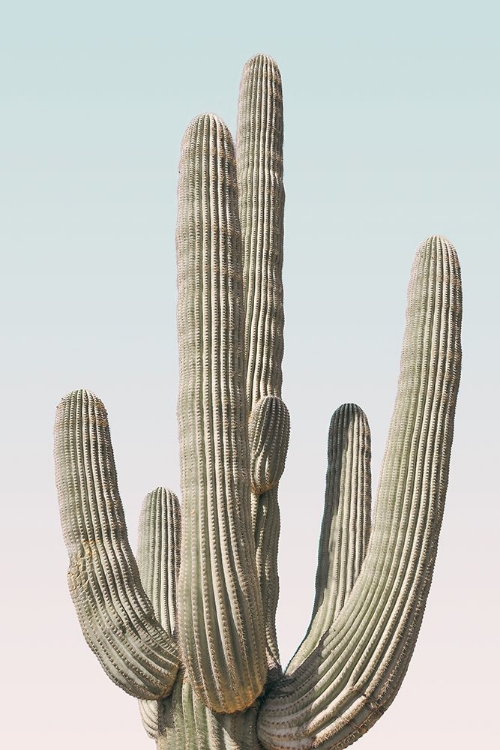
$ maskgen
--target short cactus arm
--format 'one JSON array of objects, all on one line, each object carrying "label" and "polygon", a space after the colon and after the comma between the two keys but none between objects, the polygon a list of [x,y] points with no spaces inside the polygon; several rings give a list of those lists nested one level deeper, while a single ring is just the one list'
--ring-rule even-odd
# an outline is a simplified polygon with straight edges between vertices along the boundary
[{"label": "short cactus arm", "polygon": [[[243,249],[244,294],[246,306],[245,333],[245,348],[247,360],[247,374],[246,385],[251,424],[262,418],[262,401],[271,396],[281,397],[284,317],[282,276],[284,196],[283,177],[283,112],[281,78],[277,64],[270,57],[260,54],[250,59],[244,67],[240,88],[237,137],[237,153],[239,204]],[[264,609],[268,666],[274,673],[280,670],[275,623],[279,586],[277,557],[280,526],[277,484],[283,470],[288,444],[288,431],[281,445],[282,457],[279,475],[271,488],[253,487],[252,510],[255,531],[257,567]],[[267,453],[269,446],[254,455],[255,447],[251,441],[251,458],[253,465],[270,466],[275,462]],[[287,431],[290,423],[285,405],[281,402],[280,414],[286,415]]]},{"label": "short cactus arm", "polygon": [[454,247],[442,237],[432,237],[419,248],[412,271],[398,393],[383,465],[374,525],[364,565],[349,598],[319,647],[290,676],[286,677],[271,690],[259,715],[259,737],[266,750],[310,748],[341,750],[356,740],[377,720],[394,698],[408,666],[418,633],[432,576],[447,484],[455,406],[459,382],[461,352],[460,343],[461,295],[459,264]]},{"label": "short cactus arm", "polygon": [[178,606],[178,636],[188,679],[201,700],[215,711],[230,713],[250,706],[262,690],[266,674],[263,614],[255,561],[255,547],[251,524],[247,402],[245,392],[244,321],[241,240],[238,213],[235,156],[231,137],[224,123],[212,114],[197,117],[188,128],[183,141],[180,167],[177,235],[179,304],[178,313],[180,376],[178,411],[180,439],[182,499],[182,530]]},{"label": "short cactus arm", "polygon": [[[179,500],[173,492],[160,487],[149,493],[144,500],[140,515],[138,541],[137,563],[143,587],[151,602],[157,619],[168,635],[172,636],[175,630],[177,583],[180,560],[180,530],[181,516]],[[164,730],[164,702],[156,700],[139,700],[139,706],[144,728],[151,738],[157,738]]]},{"label": "short cactus arm", "polygon": [[176,644],[159,624],[141,584],[136,563],[128,542],[122,505],[120,500],[106,411],[101,401],[88,391],[75,391],[63,399],[56,413],[55,440],[56,482],[59,496],[63,532],[70,559],[68,578],[71,593],[85,638],[109,677],[127,692],[138,698],[154,699],[169,694],[178,670],[178,654]]},{"label": "short cactus arm", "polygon": [[346,602],[360,571],[366,552],[370,533],[371,517],[371,480],[370,469],[371,445],[368,421],[363,411],[356,404],[344,404],[335,411],[331,420],[328,439],[328,456],[324,512],[318,558],[316,581],[316,593],[311,623],[306,637],[288,666],[287,673],[292,673],[319,646]]},{"label": "short cactus arm", "polygon": [[152,603],[155,614],[160,624],[169,635],[173,635],[175,629],[177,602],[177,584],[180,562],[180,537],[181,513],[179,501],[176,495],[169,490],[159,487],[147,495],[142,506],[139,524],[137,562],[141,579],[144,589]]}]

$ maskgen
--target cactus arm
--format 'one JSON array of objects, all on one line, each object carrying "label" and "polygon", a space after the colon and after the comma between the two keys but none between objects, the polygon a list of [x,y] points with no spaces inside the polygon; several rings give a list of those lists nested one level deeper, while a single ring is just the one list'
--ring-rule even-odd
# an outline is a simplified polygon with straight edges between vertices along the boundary
[{"label": "cactus arm", "polygon": [[[143,587],[151,602],[158,621],[168,635],[173,636],[175,630],[177,581],[180,561],[180,527],[181,517],[179,501],[173,492],[160,487],[149,493],[144,500],[140,515],[138,541],[137,563]],[[139,708],[144,728],[150,738],[157,738],[163,730],[165,702],[156,700],[139,700]]]},{"label": "cactus arm", "polygon": [[456,397],[458,392],[461,352],[460,343],[461,293],[459,263],[453,246],[442,237],[430,237],[419,249],[412,269],[398,393],[382,470],[375,520],[364,565],[346,604],[316,650],[295,671],[272,688],[259,715],[258,737],[267,750],[309,748],[340,749],[348,746],[373,725],[394,698],[406,671],[415,645],[432,576],[447,484]]},{"label": "cactus arm", "polygon": [[284,469],[289,440],[290,426],[290,419],[288,409],[282,400],[275,396],[266,396],[259,401],[251,414],[249,422],[249,437],[251,461],[250,466],[251,488],[254,495],[258,496],[277,487]]},{"label": "cactus arm", "polygon": [[366,552],[370,532],[371,496],[371,482],[370,467],[371,445],[368,421],[363,411],[356,404],[344,404],[335,411],[331,419],[328,440],[325,505],[319,549],[315,599],[310,627],[303,642],[287,667],[287,673],[293,673],[319,645],[343,607],[360,572]]},{"label": "cactus arm", "polygon": [[169,490],[159,487],[147,495],[142,506],[139,524],[137,562],[143,587],[151,602],[156,616],[163,629],[172,637],[175,629],[176,613],[177,582],[180,563],[180,536],[181,514],[179,501],[175,494]]},{"label": "cactus arm", "polygon": [[87,391],[76,391],[64,398],[58,407],[55,428],[56,481],[60,505],[63,532],[70,559],[68,582],[84,636],[110,678],[127,692],[136,697],[152,699],[166,695],[171,690],[178,668],[178,656],[176,644],[161,627],[155,618],[152,606],[142,587],[136,563],[128,542],[124,516],[119,494],[106,410],[101,401]]},{"label": "cactus arm", "polygon": [[[335,590],[335,595],[326,608],[335,618],[342,609],[359,574],[366,554],[371,524],[371,475],[370,471],[371,449],[370,431],[366,414],[355,404],[345,404],[334,412],[330,425],[328,445],[328,466],[326,482],[325,504],[328,508],[320,539],[319,560],[323,561],[318,568],[316,599],[314,605],[314,614],[324,607],[325,596]],[[332,576],[336,584],[331,584]]]},{"label": "cactus arm", "polygon": [[[269,395],[281,397],[284,317],[282,280],[284,196],[283,177],[283,115],[281,77],[277,64],[267,55],[255,55],[244,66],[240,88],[237,139],[237,153],[239,204],[243,250],[243,273],[246,310],[245,327],[245,346],[247,361],[247,397],[252,421],[258,418],[260,401]],[[280,671],[275,622],[279,588],[278,565],[277,561],[280,524],[277,483],[264,494],[254,492],[252,503],[252,516],[256,533],[257,568],[263,602],[266,634],[266,647],[269,670]],[[287,435],[284,449],[282,471],[288,443]],[[264,451],[259,456],[268,459]]]},{"label": "cactus arm", "polygon": [[180,379],[178,408],[183,508],[178,607],[178,636],[188,679],[202,701],[215,711],[230,713],[250,706],[262,690],[266,673],[263,615],[255,562],[255,545],[251,528],[248,432],[248,414],[245,393],[244,323],[241,242],[238,214],[234,147],[227,127],[213,114],[197,117],[186,130],[181,153],[177,234],[179,303],[178,312]]}]

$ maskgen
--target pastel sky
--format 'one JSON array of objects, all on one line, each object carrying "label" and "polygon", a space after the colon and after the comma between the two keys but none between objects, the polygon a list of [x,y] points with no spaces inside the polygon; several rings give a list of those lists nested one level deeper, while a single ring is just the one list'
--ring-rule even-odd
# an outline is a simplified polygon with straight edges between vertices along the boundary
[{"label": "pastel sky", "polygon": [[498,743],[499,491],[493,480],[500,451],[498,386],[500,374],[498,292],[500,268],[500,185],[499,4],[493,0],[327,1],[180,2],[119,0],[17,0],[2,10],[0,24],[0,340],[3,404],[0,428],[3,600],[1,624],[2,661],[0,746],[14,748],[146,750],[155,746],[143,731],[135,701],[109,682],[83,640],[66,585],[67,557],[60,531],[52,458],[52,430],[56,404],[69,391],[83,386],[99,394],[108,409],[121,491],[134,548],[141,498],[160,483],[179,491],[176,408],[177,380],[175,233],[177,173],[180,142],[188,121],[203,110],[219,113],[234,132],[240,70],[256,51],[273,55],[282,70],[285,106],[285,176],[286,196],[284,397],[291,413],[292,433],[287,467],[281,486],[280,606],[278,623],[283,661],[289,659],[306,631],[311,611],[326,467],[326,439],[331,412],[344,401],[361,404],[371,423],[375,488],[396,389],[409,272],[416,247],[430,234],[445,234],[457,248],[462,264],[464,295],[463,368],[446,511],[434,579],[418,644],[401,692],[380,722],[356,745],[360,750],[491,749]]}]

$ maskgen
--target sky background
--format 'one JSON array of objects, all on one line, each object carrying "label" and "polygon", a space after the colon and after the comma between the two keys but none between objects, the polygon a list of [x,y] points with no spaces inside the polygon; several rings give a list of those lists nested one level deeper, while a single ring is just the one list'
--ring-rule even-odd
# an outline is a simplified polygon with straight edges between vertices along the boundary
[{"label": "sky background", "polygon": [[246,60],[258,51],[273,55],[282,70],[285,106],[285,350],[283,395],[291,413],[292,429],[288,461],[280,492],[282,520],[280,555],[281,593],[278,623],[283,661],[288,661],[306,631],[311,611],[326,467],[326,439],[331,412],[345,401],[361,404],[371,423],[375,488],[396,389],[410,265],[417,247],[429,234],[445,234],[457,247],[462,265],[464,295],[463,368],[446,511],[434,579],[419,640],[403,688],[385,716],[356,746],[364,750],[495,748],[498,742],[499,494],[497,485],[500,356],[498,338],[500,161],[499,6],[496,1],[292,2],[165,2],[17,0],[0,12],[0,341],[3,402],[0,429],[2,616],[1,747],[17,748],[148,750],[155,746],[142,729],[136,702],[109,682],[82,637],[66,585],[67,556],[61,537],[53,470],[52,433],[56,404],[68,391],[85,386],[101,396],[108,410],[121,490],[133,547],[142,497],[161,483],[179,492],[176,408],[177,380],[175,233],[177,174],[180,143],[185,126],[198,112],[215,111],[234,132],[240,72]]}]

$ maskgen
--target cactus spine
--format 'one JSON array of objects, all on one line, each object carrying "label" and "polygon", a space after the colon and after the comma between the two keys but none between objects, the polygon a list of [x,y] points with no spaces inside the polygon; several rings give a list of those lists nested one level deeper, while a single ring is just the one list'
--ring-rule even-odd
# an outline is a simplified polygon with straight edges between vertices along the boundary
[{"label": "cactus spine", "polygon": [[398,691],[414,648],[432,575],[446,492],[460,364],[461,287],[458,260],[453,246],[442,237],[431,237],[418,248],[411,275],[399,387],[384,461],[372,531],[370,527],[370,432],[365,414],[354,404],[342,405],[333,415],[329,433],[327,479],[313,614],[307,635],[283,674],[274,627],[278,590],[277,554],[279,530],[278,486],[288,447],[289,415],[281,396],[283,341],[282,255],[283,251],[282,104],[280,73],[272,58],[259,54],[246,64],[241,84],[236,155],[228,128],[214,115],[201,115],[189,125],[182,144],[177,232],[180,387],[178,406],[181,464],[182,508],[174,494],[160,487],[146,497],[141,516],[137,565],[128,544],[105,410],[100,400],[86,391],[71,392],[58,407],[55,432],[56,475],[63,529],[70,557],[70,587],[84,635],[111,679],[139,699],[143,724],[159,749],[238,750],[339,750],[353,743],[381,716]]}]

